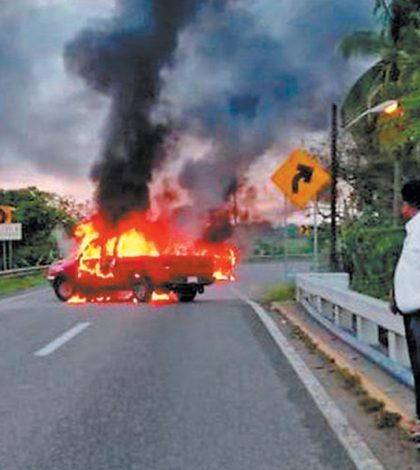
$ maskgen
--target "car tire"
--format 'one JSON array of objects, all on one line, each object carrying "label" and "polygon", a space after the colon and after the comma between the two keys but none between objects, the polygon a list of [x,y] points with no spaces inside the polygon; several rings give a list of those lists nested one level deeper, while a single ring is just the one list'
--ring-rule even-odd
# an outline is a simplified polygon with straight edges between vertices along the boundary
[{"label": "car tire", "polygon": [[197,294],[197,291],[195,287],[191,287],[193,288],[183,289],[177,292],[177,296],[179,301],[182,302],[193,302]]},{"label": "car tire", "polygon": [[59,300],[63,302],[67,302],[75,293],[75,287],[73,283],[68,278],[64,277],[59,277],[54,280],[53,284],[53,288],[56,295]]},{"label": "car tire", "polygon": [[150,281],[147,277],[141,277],[143,278],[136,279],[132,287],[134,297],[138,302],[145,303],[149,302],[152,296],[153,292],[153,287]]}]

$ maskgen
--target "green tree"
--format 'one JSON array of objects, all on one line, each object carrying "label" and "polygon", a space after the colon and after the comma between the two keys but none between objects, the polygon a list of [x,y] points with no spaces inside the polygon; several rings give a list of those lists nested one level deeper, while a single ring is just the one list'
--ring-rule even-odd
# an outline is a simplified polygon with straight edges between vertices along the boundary
[{"label": "green tree", "polygon": [[[398,202],[401,173],[407,177],[416,175],[419,158],[418,145],[420,134],[420,127],[418,120],[420,114],[419,75],[420,55],[418,51],[420,44],[420,0],[395,0],[389,3],[384,0],[376,0],[375,5],[375,13],[381,17],[382,27],[374,31],[357,31],[343,40],[340,49],[346,57],[359,54],[377,58],[377,62],[357,80],[346,97],[343,107],[347,122],[361,111],[387,99],[397,99],[403,104],[397,115],[389,116],[371,114],[351,128],[359,154],[357,164],[359,171],[357,184],[361,196],[367,205],[375,204],[374,192],[377,200],[384,201],[390,204],[384,210],[393,210],[395,220],[398,216]],[[388,190],[394,186],[394,197],[390,199]],[[375,189],[371,188],[376,181]]]},{"label": "green tree", "polygon": [[25,189],[11,190],[0,190],[0,204],[13,206],[15,208],[13,220],[23,225],[23,240],[14,242],[14,267],[32,266],[51,262],[58,254],[57,240],[53,232],[58,227],[62,227],[69,235],[80,214],[77,211],[78,205],[71,200],[53,193],[42,191],[33,186]]}]

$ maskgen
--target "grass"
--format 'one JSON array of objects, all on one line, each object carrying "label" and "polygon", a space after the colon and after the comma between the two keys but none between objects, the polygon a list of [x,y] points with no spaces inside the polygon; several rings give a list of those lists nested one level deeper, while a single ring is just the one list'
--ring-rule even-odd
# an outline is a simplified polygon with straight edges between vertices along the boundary
[{"label": "grass", "polygon": [[401,415],[397,413],[384,410],[382,410],[376,415],[375,420],[376,426],[381,429],[388,428],[392,428],[398,425],[401,420]]},{"label": "grass", "polygon": [[291,300],[294,300],[295,294],[295,285],[291,282],[286,282],[288,283],[283,283],[279,285],[267,288],[263,294],[264,301],[269,303],[274,302],[279,302]]},{"label": "grass", "polygon": [[37,274],[35,275],[17,278],[10,278],[0,279],[0,296],[2,295],[11,294],[19,291],[25,289],[37,286],[45,282],[45,280],[42,274]]},{"label": "grass", "polygon": [[383,401],[378,400],[375,398],[368,396],[366,396],[359,400],[359,405],[368,413],[375,413],[384,410],[385,405]]}]

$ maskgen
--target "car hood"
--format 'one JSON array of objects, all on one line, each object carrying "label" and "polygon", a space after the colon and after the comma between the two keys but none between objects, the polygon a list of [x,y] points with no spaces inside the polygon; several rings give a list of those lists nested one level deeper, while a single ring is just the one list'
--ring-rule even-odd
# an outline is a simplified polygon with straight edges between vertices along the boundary
[{"label": "car hood", "polygon": [[54,274],[62,271],[74,265],[76,261],[72,256],[71,258],[61,259],[63,260],[58,260],[51,264],[48,270],[48,274]]}]

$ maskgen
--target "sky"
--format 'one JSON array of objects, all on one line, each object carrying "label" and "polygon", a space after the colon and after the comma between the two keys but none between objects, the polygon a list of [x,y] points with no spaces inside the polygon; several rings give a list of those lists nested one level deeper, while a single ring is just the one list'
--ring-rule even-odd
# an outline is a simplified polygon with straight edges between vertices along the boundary
[{"label": "sky", "polygon": [[[173,126],[180,133],[177,170],[184,181],[194,175],[194,186],[199,191],[208,186],[217,186],[224,175],[234,175],[238,168],[251,168],[251,173],[260,184],[266,184],[270,174],[290,150],[304,141],[328,132],[329,109],[333,100],[342,101],[350,85],[372,61],[364,60],[344,61],[336,51],[340,39],[356,29],[373,25],[373,0],[224,0],[204,3],[194,18],[180,33],[174,57],[161,71],[162,88],[153,113],[153,120]],[[63,55],[64,47],[85,29],[105,31],[115,28],[115,17],[121,18],[119,7],[124,4],[144,8],[143,19],[147,14],[147,0],[3,0],[0,8],[0,188],[35,186],[82,199],[91,198],[94,187],[89,178],[91,167],[100,157],[106,136],[113,95],[100,93],[88,85],[82,77],[69,70]],[[139,28],[139,24],[129,24],[125,17],[124,28]],[[175,166],[169,159],[167,167]]]}]

